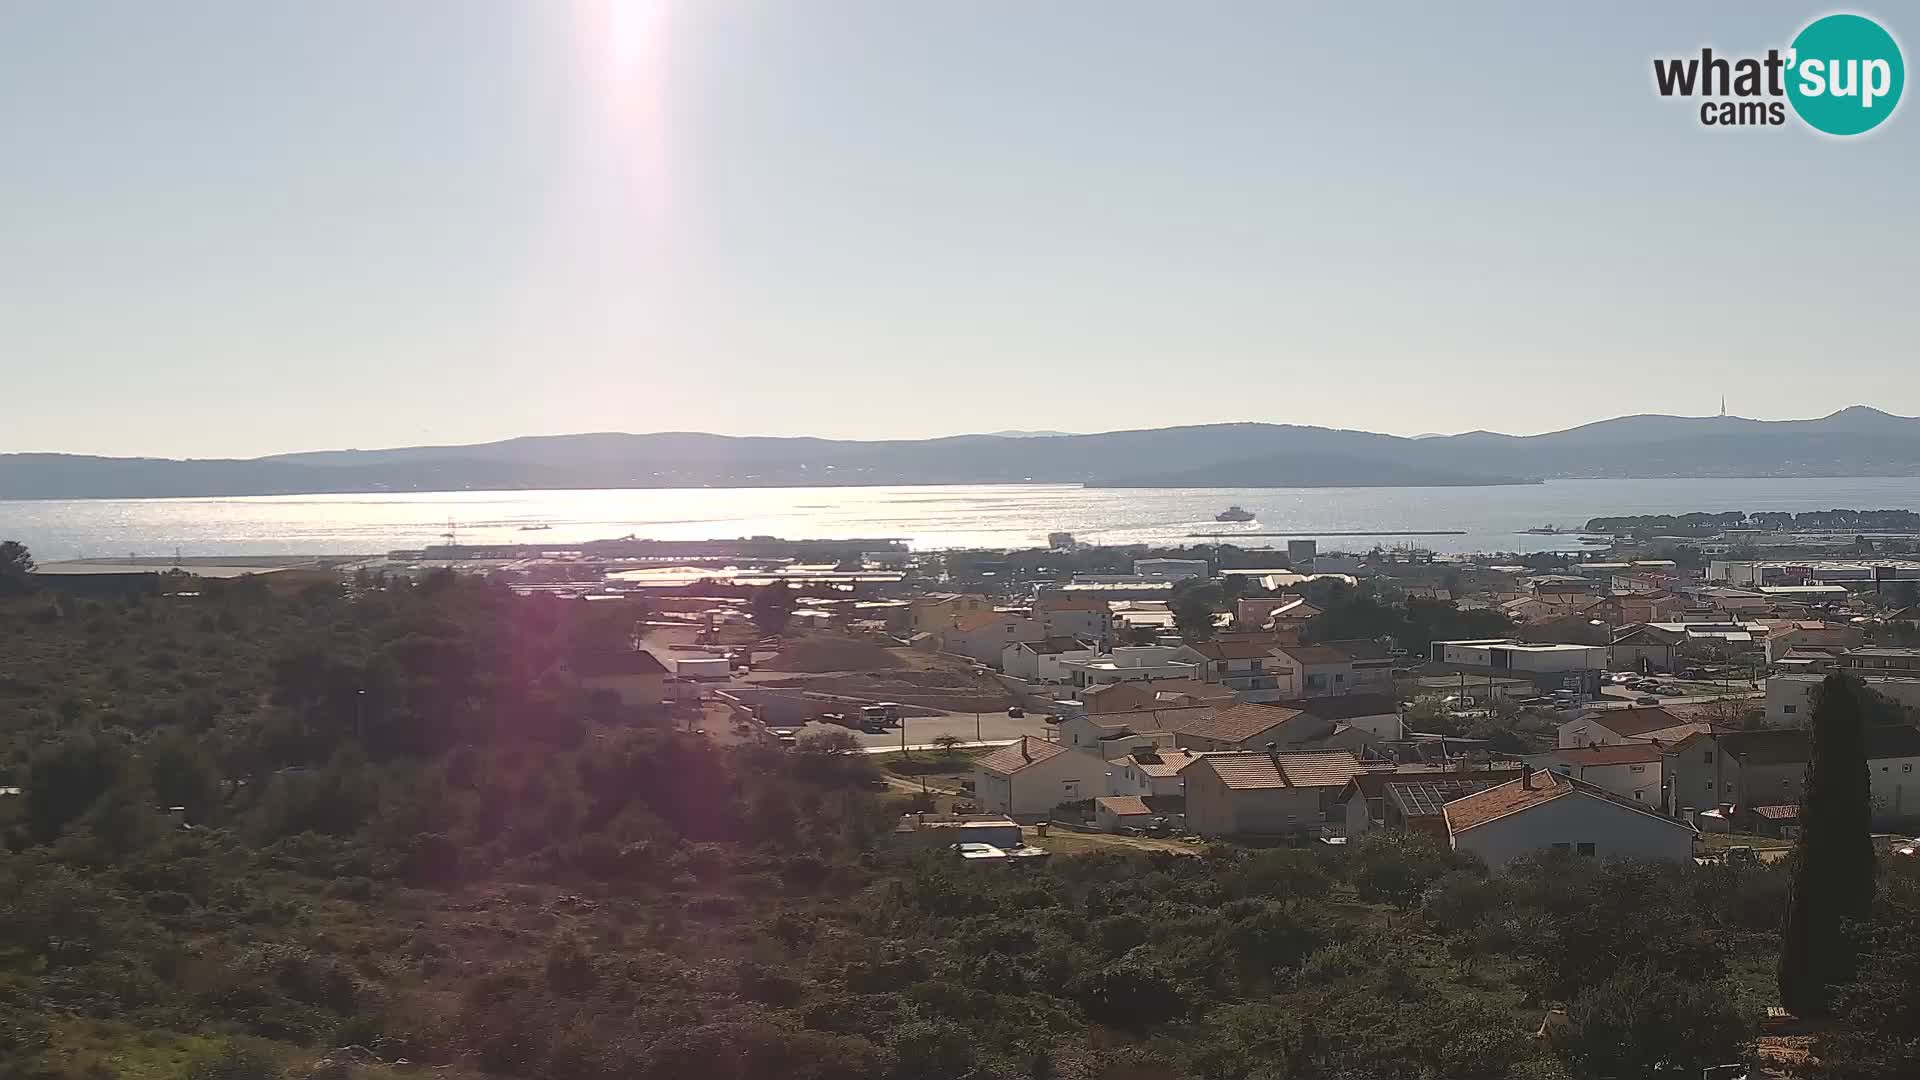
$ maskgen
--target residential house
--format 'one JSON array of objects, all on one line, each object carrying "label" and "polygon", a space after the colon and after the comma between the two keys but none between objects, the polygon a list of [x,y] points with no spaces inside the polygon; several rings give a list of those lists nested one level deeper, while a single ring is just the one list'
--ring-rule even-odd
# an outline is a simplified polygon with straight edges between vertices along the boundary
[{"label": "residential house", "polygon": [[1212,708],[1204,706],[1186,706],[1173,708],[1135,710],[1124,713],[1100,714],[1078,713],[1062,715],[1057,726],[1059,744],[1100,756],[1108,760],[1129,755],[1139,748],[1170,747],[1174,745],[1177,730],[1188,720],[1212,716]]},{"label": "residential house", "polygon": [[1291,637],[1292,642],[1297,643],[1301,636],[1324,611],[1303,598],[1299,598],[1271,609],[1261,627]]},{"label": "residential house", "polygon": [[1569,604],[1562,602],[1557,603],[1547,599],[1527,595],[1501,602],[1497,609],[1514,623],[1521,624],[1564,616],[1569,613]]},{"label": "residential house", "polygon": [[611,690],[618,695],[622,704],[631,707],[658,708],[665,699],[668,675],[665,665],[650,652],[643,649],[626,649],[582,656],[569,664],[583,688],[591,690]]},{"label": "residential house", "polygon": [[1211,572],[1208,561],[1204,559],[1147,558],[1133,560],[1132,571],[1137,576],[1149,578],[1159,578],[1177,581],[1190,578],[1207,578]]},{"label": "residential house", "polygon": [[993,605],[989,599],[981,595],[942,593],[913,598],[909,604],[908,623],[912,633],[941,633],[950,627],[959,616],[993,611]]},{"label": "residential house", "polygon": [[1134,640],[1133,634],[1152,633],[1156,635],[1177,635],[1176,622],[1172,612],[1165,601],[1116,601],[1109,604],[1113,620],[1116,641]]},{"label": "residential house", "polygon": [[1658,807],[1663,806],[1662,765],[1666,746],[1645,742],[1625,742],[1611,745],[1560,749],[1528,759],[1535,766],[1590,783],[1614,794],[1644,805]]},{"label": "residential house", "polygon": [[[1920,712],[1920,649],[1884,647],[1855,649],[1842,653],[1831,663],[1833,667],[1857,678],[1881,696],[1911,713]],[[1810,712],[1815,695],[1824,677],[1825,664],[1814,664],[1792,671],[1783,663],[1780,671],[1766,680],[1766,717],[1770,725],[1796,725],[1804,723]]]},{"label": "residential house", "polygon": [[1404,737],[1405,730],[1397,699],[1393,696],[1379,693],[1357,692],[1339,696],[1299,698],[1278,702],[1282,706],[1309,713],[1333,724],[1344,724],[1364,732],[1376,740],[1397,740]]},{"label": "residential house", "polygon": [[[1736,813],[1748,808],[1797,804],[1801,799],[1810,744],[1809,733],[1800,727],[1696,734],[1666,749],[1667,810],[1679,815],[1694,810],[1732,806]],[[1902,723],[1869,726],[1864,730],[1875,829],[1911,828],[1920,812],[1920,730]]]},{"label": "residential house", "polygon": [[1054,684],[1067,681],[1069,675],[1061,666],[1062,661],[1091,659],[1099,654],[1093,643],[1070,637],[1049,637],[1039,641],[1018,641],[1003,648],[1000,667],[1006,674],[1030,683]]},{"label": "residential house", "polygon": [[1185,771],[1187,828],[1202,836],[1301,836],[1321,831],[1328,823],[1336,798],[1363,768],[1349,752],[1337,751],[1256,751],[1205,755]]},{"label": "residential house", "polygon": [[1020,817],[1048,815],[1058,804],[1101,797],[1109,793],[1108,764],[1097,756],[1024,735],[1015,744],[1000,747],[974,760],[975,800],[983,811]]},{"label": "residential house", "polygon": [[1040,622],[1047,637],[1070,637],[1094,643],[1102,653],[1115,646],[1114,617],[1108,600],[1101,596],[1078,592],[1043,591],[1037,597],[1033,606],[1034,618]]},{"label": "residential house", "polygon": [[1294,684],[1275,672],[1273,646],[1262,641],[1240,639],[1193,643],[1182,647],[1177,659],[1197,666],[1204,681],[1221,685],[1233,690],[1240,700],[1253,702],[1270,701],[1293,695]]},{"label": "residential house", "polygon": [[1611,597],[1615,610],[1614,625],[1619,626],[1628,624],[1662,622],[1677,619],[1683,602],[1666,591],[1664,586],[1635,578],[1628,592]]},{"label": "residential house", "polygon": [[[1461,762],[1449,764],[1408,763],[1380,766],[1369,764],[1366,770],[1356,775],[1350,786],[1335,800],[1341,809],[1337,815],[1344,823],[1344,832],[1350,837],[1360,836],[1370,829],[1385,827],[1387,823],[1386,789],[1390,784],[1466,781],[1485,787],[1518,777],[1521,767],[1518,763],[1485,761],[1477,763]],[[1439,836],[1445,836],[1443,823],[1439,829]]]},{"label": "residential house", "polygon": [[1140,789],[1135,793],[1161,800],[1170,800],[1184,796],[1184,772],[1207,752],[1177,748],[1164,747],[1155,749],[1136,751],[1132,756],[1132,764]]},{"label": "residential house", "polygon": [[1696,733],[1711,730],[1711,723],[1703,720],[1685,720],[1658,706],[1650,706],[1592,712],[1561,724],[1557,734],[1557,747],[1564,748],[1613,745],[1624,743],[1676,743]]},{"label": "residential house", "polygon": [[1271,747],[1288,748],[1302,745],[1329,733],[1333,727],[1330,722],[1303,711],[1255,703],[1241,703],[1228,706],[1210,707],[1179,717],[1173,729],[1175,746],[1198,751],[1262,750]]},{"label": "residential house", "polygon": [[1061,666],[1071,684],[1076,687],[1096,686],[1119,682],[1167,679],[1194,679],[1200,676],[1199,665],[1179,659],[1185,646],[1118,646],[1108,653],[1086,660],[1063,661]]},{"label": "residential house", "polygon": [[1609,644],[1609,662],[1614,670],[1649,672],[1670,672],[1676,669],[1680,656],[1680,647],[1687,639],[1686,631],[1647,623],[1618,628]]},{"label": "residential house", "polygon": [[1751,590],[1732,587],[1705,587],[1688,590],[1697,598],[1707,602],[1717,611],[1733,615],[1757,614],[1768,610],[1774,602],[1767,594],[1755,589]]},{"label": "residential house", "polygon": [[1269,629],[1283,623],[1294,629],[1304,629],[1306,624],[1324,612],[1300,596],[1281,596],[1274,597],[1239,599],[1235,605],[1235,624],[1246,629],[1260,630]]},{"label": "residential house", "polygon": [[998,668],[1002,663],[1007,646],[1020,642],[1038,642],[1046,639],[1047,635],[1038,621],[1017,613],[985,611],[960,615],[942,634],[943,649],[947,652],[969,657],[981,663]]},{"label": "residential house", "polygon": [[[1566,643],[1606,647],[1613,638],[1613,624],[1600,612],[1592,609],[1588,611],[1548,617],[1518,625],[1514,632],[1519,640],[1530,643]],[[1604,600],[1594,608],[1605,605]]]},{"label": "residential house", "polygon": [[1555,602],[1570,606],[1583,606],[1597,595],[1608,592],[1610,581],[1597,580],[1577,575],[1544,575],[1528,579],[1527,588],[1536,597],[1551,603]]},{"label": "residential house", "polygon": [[1404,829],[1429,836],[1443,843],[1450,841],[1443,808],[1446,803],[1487,789],[1504,781],[1495,778],[1436,777],[1428,780],[1395,781],[1385,784],[1381,799],[1384,817],[1383,827]]},{"label": "residential house", "polygon": [[1233,691],[1226,687],[1196,679],[1166,679],[1143,682],[1122,682],[1086,687],[1079,696],[1089,714],[1106,714],[1189,705],[1232,703],[1235,699]]},{"label": "residential house", "polygon": [[[1277,646],[1273,651],[1276,668],[1284,673],[1284,679],[1291,692],[1277,697],[1319,697],[1345,694],[1351,690],[1355,674],[1353,657],[1341,648],[1328,645]],[[1390,682],[1390,661],[1388,674]]]},{"label": "residential house", "polygon": [[1607,647],[1559,643],[1555,644],[1525,643],[1509,639],[1469,640],[1436,641],[1431,644],[1431,661],[1467,675],[1479,674],[1530,679],[1538,690],[1571,689],[1596,697],[1609,654]]},{"label": "residential house", "polygon": [[[1345,669],[1345,694],[1370,693],[1392,694],[1395,690],[1393,678],[1395,655],[1385,641],[1370,639],[1340,639],[1321,642],[1320,647],[1335,649],[1346,655],[1349,665]],[[1326,696],[1308,693],[1303,691],[1302,696]]]},{"label": "residential house", "polygon": [[1518,779],[1446,803],[1443,808],[1450,842],[1455,850],[1474,854],[1493,867],[1524,858],[1553,853],[1603,859],[1612,858],[1691,862],[1697,831],[1692,825],[1572,777],[1524,767]]},{"label": "residential house", "polygon": [[1104,833],[1118,833],[1128,829],[1145,829],[1152,825],[1155,814],[1142,797],[1135,795],[1117,795],[1097,798],[1094,802],[1095,828]]}]

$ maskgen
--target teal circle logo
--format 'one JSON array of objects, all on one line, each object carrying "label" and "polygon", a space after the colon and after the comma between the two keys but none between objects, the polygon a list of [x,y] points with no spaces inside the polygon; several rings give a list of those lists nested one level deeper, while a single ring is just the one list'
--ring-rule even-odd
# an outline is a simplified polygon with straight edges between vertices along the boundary
[{"label": "teal circle logo", "polygon": [[1904,64],[1898,44],[1888,32],[1872,19],[1853,14],[1838,14],[1822,17],[1803,28],[1792,42],[1786,95],[1796,113],[1810,126],[1833,136],[1861,135],[1882,123],[1897,107],[1904,85]]}]

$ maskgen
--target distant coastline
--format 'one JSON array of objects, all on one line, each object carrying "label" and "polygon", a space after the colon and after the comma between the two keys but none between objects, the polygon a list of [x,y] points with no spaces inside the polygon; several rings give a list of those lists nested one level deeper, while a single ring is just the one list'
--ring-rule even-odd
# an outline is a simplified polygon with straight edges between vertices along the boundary
[{"label": "distant coastline", "polygon": [[1421,439],[1293,424],[1227,423],[1071,435],[1040,432],[876,441],[790,437],[738,437],[695,432],[605,433],[525,437],[484,444],[295,453],[250,459],[119,458],[45,453],[0,454],[0,500],[201,497],[477,491],[1019,484],[1079,484],[1094,488],[1225,488],[1468,487],[1531,485],[1547,479],[1679,478],[1900,477],[1920,474],[1920,420],[1857,406],[1811,420],[1761,421],[1732,417],[1628,416],[1541,435],[1516,436],[1480,431]]}]

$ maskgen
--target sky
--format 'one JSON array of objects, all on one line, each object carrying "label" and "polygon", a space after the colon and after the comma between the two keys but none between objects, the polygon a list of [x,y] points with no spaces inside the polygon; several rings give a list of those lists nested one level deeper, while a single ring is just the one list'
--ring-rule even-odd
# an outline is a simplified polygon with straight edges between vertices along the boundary
[{"label": "sky", "polygon": [[[263,4],[255,0],[64,0],[0,8],[0,450],[209,457],[616,430],[886,438],[1014,429],[1093,431],[1228,421],[1301,423],[1409,434],[1487,429],[1526,434],[1639,411],[1803,418],[1857,403],[1920,415],[1916,102],[1866,137],[1835,140],[1799,127],[1703,128],[1693,104],[1653,92],[1652,57],[1763,52],[1830,8],[1807,4],[1669,5],[1150,3],[1137,0],[428,0]],[[1906,42],[1920,42],[1920,11],[1866,8]]]}]

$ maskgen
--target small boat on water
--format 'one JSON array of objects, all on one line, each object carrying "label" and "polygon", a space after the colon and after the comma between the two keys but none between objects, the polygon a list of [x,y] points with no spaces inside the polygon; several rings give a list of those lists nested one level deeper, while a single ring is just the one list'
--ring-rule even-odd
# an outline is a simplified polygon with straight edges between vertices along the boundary
[{"label": "small boat on water", "polygon": [[519,531],[546,531],[552,528],[551,524],[540,523],[535,524],[525,525],[519,527]]},{"label": "small boat on water", "polygon": [[1532,535],[1559,535],[1564,531],[1550,524],[1523,530],[1523,534]]},{"label": "small boat on water", "polygon": [[1255,519],[1255,514],[1236,504],[1215,515],[1215,520],[1222,522],[1247,522]]}]

